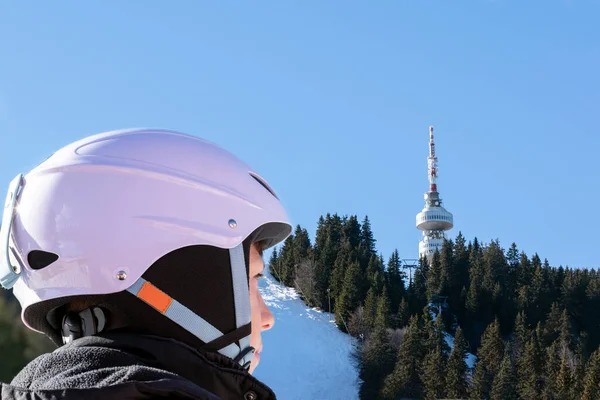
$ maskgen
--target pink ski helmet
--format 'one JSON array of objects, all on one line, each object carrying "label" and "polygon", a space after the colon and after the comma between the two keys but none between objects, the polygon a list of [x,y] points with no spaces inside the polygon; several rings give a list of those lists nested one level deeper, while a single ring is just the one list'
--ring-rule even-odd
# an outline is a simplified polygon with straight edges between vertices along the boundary
[{"label": "pink ski helmet", "polygon": [[[249,346],[250,312],[248,287],[248,242],[260,242],[264,250],[284,240],[293,231],[288,217],[278,197],[265,180],[237,157],[213,143],[178,132],[152,129],[131,129],[94,135],[65,146],[24,176],[20,174],[10,184],[0,230],[0,284],[6,289],[12,288],[22,308],[22,320],[31,329],[53,337],[57,327],[47,315],[75,298],[117,294],[182,328],[203,343],[217,343],[219,352],[237,361],[249,363],[244,348]],[[149,267],[180,249],[190,249],[198,246],[226,253],[226,265],[204,265],[202,274],[220,280],[210,284],[226,288],[197,288],[208,296],[213,289],[218,303],[219,289],[231,297],[233,322],[216,324],[205,315],[199,315],[191,305],[178,298],[177,282],[171,283],[167,292],[148,276]],[[205,279],[188,266],[183,276],[178,274],[176,265],[167,265],[173,273],[170,279],[196,280],[200,286]],[[196,264],[207,264],[207,260],[197,260]],[[226,273],[218,275],[226,266]]]}]

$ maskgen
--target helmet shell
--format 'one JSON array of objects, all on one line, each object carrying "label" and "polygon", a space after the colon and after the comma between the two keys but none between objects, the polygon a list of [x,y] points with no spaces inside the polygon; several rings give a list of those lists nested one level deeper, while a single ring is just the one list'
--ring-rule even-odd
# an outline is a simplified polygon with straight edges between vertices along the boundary
[{"label": "helmet shell", "polygon": [[[34,305],[72,296],[106,294],[123,291],[133,284],[157,259],[174,250],[192,245],[208,245],[226,249],[234,248],[257,230],[264,232],[259,238],[267,248],[285,239],[293,231],[287,213],[272,189],[252,168],[232,154],[217,145],[199,138],[173,131],[152,129],[130,129],[94,135],[65,146],[27,174],[20,194],[12,228],[13,246],[23,266],[13,290],[22,307],[24,324],[37,331],[26,316],[27,309]],[[33,250],[40,250],[58,255],[58,260],[36,270],[27,260]]]}]

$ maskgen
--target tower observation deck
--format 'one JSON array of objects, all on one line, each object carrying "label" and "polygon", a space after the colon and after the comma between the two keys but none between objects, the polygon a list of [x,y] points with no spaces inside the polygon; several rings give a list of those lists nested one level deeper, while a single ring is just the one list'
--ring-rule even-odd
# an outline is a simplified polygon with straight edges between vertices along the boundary
[{"label": "tower observation deck", "polygon": [[428,164],[429,191],[424,194],[425,206],[416,216],[416,227],[423,232],[423,237],[419,244],[419,257],[425,256],[430,261],[436,249],[441,250],[445,237],[445,232],[453,228],[453,215],[442,206],[442,202],[437,189],[438,168],[433,131],[433,127],[430,127],[429,151]]}]

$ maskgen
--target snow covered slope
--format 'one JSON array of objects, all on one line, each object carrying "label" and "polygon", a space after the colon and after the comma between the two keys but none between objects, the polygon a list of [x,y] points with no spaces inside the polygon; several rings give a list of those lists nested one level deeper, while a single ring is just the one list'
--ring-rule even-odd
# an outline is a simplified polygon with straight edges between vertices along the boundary
[{"label": "snow covered slope", "polygon": [[266,303],[274,314],[275,324],[272,329],[263,333],[264,348],[261,354],[261,362],[254,375],[270,386],[280,400],[312,399],[319,400],[349,400],[358,399],[358,377],[357,372],[351,361],[352,338],[338,330],[331,315],[306,306],[295,291],[280,284],[265,270],[265,277],[261,279],[260,288]]}]

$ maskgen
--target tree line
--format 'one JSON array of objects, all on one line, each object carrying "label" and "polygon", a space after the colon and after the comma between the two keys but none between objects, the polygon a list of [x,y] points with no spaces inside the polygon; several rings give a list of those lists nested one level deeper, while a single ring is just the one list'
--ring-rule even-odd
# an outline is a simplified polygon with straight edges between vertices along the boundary
[{"label": "tree line", "polygon": [[[536,253],[529,257],[513,243],[505,250],[497,239],[485,244],[475,238],[469,241],[460,233],[453,239],[446,239],[440,251],[436,251],[430,261],[422,257],[413,272],[408,274],[397,249],[386,259],[376,251],[376,243],[368,216],[359,221],[358,217],[328,214],[319,218],[314,243],[310,240],[307,230],[298,225],[292,235],[270,254],[269,264],[271,274],[283,284],[296,288],[307,305],[334,312],[337,327],[358,339],[354,359],[360,372],[360,399],[436,398],[509,399],[600,399],[600,278],[598,270],[554,267]],[[475,355],[473,366],[466,362],[469,353]]]}]

